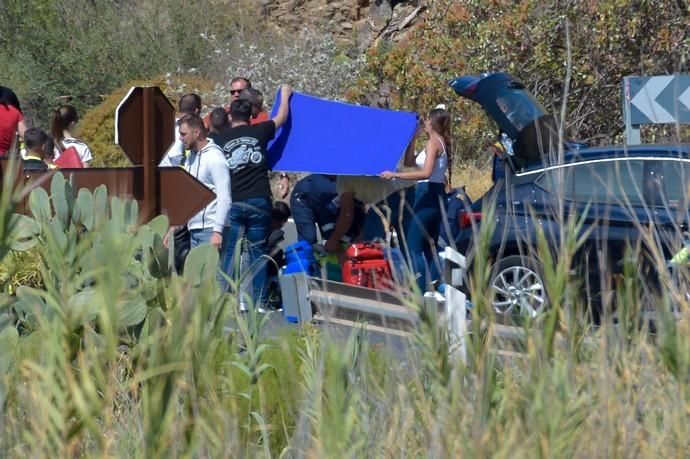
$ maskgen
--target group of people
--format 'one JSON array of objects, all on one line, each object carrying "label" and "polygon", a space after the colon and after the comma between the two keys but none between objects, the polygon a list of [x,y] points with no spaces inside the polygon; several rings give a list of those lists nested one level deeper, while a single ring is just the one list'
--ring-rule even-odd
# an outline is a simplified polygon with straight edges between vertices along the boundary
[{"label": "group of people", "polygon": [[[442,105],[432,110],[420,125],[429,138],[420,152],[415,151],[415,141],[411,142],[397,171],[382,171],[378,177],[335,176],[312,174],[301,179],[293,187],[288,206],[282,200],[273,203],[267,161],[267,145],[288,118],[291,87],[281,86],[279,111],[270,120],[262,106],[262,96],[245,77],[231,80],[231,101],[228,106],[214,109],[204,118],[200,118],[201,100],[197,95],[189,94],[180,98],[178,118],[179,139],[162,161],[161,166],[181,166],[217,194],[216,199],[196,215],[182,228],[172,228],[167,240],[174,238],[178,246],[184,246],[187,241],[192,248],[207,241],[221,252],[220,268],[222,285],[239,291],[241,309],[252,304],[261,309],[266,303],[267,268],[274,256],[275,234],[290,216],[294,219],[299,239],[315,245],[327,253],[342,254],[347,244],[360,240],[370,241],[379,239],[390,243],[391,228],[419,289],[422,293],[439,277],[437,247],[448,200],[450,154],[450,116]],[[249,292],[241,292],[246,279],[251,278]],[[225,279],[235,280],[229,286]]]},{"label": "group of people", "polygon": [[[287,120],[292,89],[287,85],[281,86],[281,105],[273,119],[263,109],[263,95],[257,90],[252,88],[249,79],[237,77],[231,81],[231,100],[229,106],[213,109],[207,117],[201,118],[201,100],[197,94],[187,94],[180,99],[177,120],[178,138],[161,162],[161,166],[180,166],[214,192],[217,196],[211,203],[194,216],[181,228],[171,228],[166,238],[166,244],[174,239],[179,268],[186,243],[192,248],[202,243],[209,243],[220,251],[220,281],[225,288],[237,290],[240,295],[240,306],[253,305],[262,309],[267,299],[265,294],[267,243],[274,226],[272,221],[273,207],[267,158],[268,144],[277,131]],[[245,267],[251,274],[251,287],[249,292],[242,292],[240,275]]]},{"label": "group of people", "polygon": [[[280,88],[280,107],[272,119],[263,109],[263,96],[247,78],[237,77],[230,82],[230,103],[201,117],[202,101],[198,94],[186,94],[179,101],[176,121],[177,139],[160,163],[164,167],[182,167],[216,194],[216,198],[181,227],[171,228],[165,239],[166,245],[174,242],[177,268],[181,271],[186,251],[203,243],[209,243],[220,251],[220,281],[223,286],[239,294],[241,309],[251,304],[261,309],[266,303],[267,261],[275,255],[275,233],[292,215],[300,239],[319,246],[326,253],[342,254],[347,244],[358,240],[391,242],[390,235],[393,229],[397,242],[420,291],[424,292],[439,275],[437,253],[440,232],[449,225],[442,223],[451,196],[456,196],[456,190],[448,189],[451,149],[449,116],[443,105],[431,110],[420,125],[428,136],[423,148],[416,153],[413,139],[395,171],[382,171],[378,177],[334,176],[311,174],[296,183],[289,198],[290,206],[279,200],[273,204],[267,157],[268,144],[288,118],[292,89],[286,84]],[[92,160],[90,148],[71,135],[78,118],[75,108],[64,104],[53,113],[50,134],[36,128],[27,129],[15,94],[5,88],[0,91],[0,156],[10,151],[13,135],[18,135],[25,144],[25,167],[48,168],[67,148],[74,147],[86,168]],[[251,287],[244,293],[241,278],[251,278]],[[289,189],[286,175],[282,186]],[[450,227],[457,227],[451,218]],[[318,240],[317,227],[322,239]]]},{"label": "group of people", "polygon": [[76,162],[71,161],[69,167],[89,167],[93,159],[92,153],[88,146],[73,135],[74,130],[79,120],[78,112],[72,105],[62,105],[52,112],[49,133],[39,127],[27,127],[19,100],[14,92],[9,88],[0,86],[0,157],[4,157],[13,152],[18,152],[24,160],[24,169],[29,170],[45,170],[58,167],[60,163],[60,158],[66,151],[71,149]]}]

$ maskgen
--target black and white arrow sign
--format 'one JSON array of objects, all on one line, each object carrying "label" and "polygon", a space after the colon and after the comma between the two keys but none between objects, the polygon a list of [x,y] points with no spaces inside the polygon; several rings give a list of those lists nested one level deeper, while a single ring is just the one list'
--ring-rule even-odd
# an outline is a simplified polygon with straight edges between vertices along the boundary
[{"label": "black and white arrow sign", "polygon": [[690,123],[690,75],[669,75],[665,76],[643,77],[624,77],[624,96],[626,100],[625,108],[630,110],[629,117],[631,125],[666,123]]}]

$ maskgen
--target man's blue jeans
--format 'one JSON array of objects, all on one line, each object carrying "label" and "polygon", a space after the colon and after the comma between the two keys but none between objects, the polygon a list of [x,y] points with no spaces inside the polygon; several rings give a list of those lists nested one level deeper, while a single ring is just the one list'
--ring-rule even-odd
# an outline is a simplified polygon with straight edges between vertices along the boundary
[{"label": "man's blue jeans", "polygon": [[316,226],[318,226],[322,239],[327,240],[334,229],[338,211],[336,199],[337,195],[335,181],[329,179],[321,174],[312,174],[297,182],[293,190],[290,201],[290,208],[297,231],[298,239],[306,241],[313,245],[317,242]]},{"label": "man's blue jeans", "polygon": [[251,304],[261,307],[264,303],[264,292],[266,280],[266,264],[267,260],[266,243],[271,227],[271,220],[272,204],[270,198],[251,198],[246,200],[232,203],[230,209],[229,220],[224,233],[225,254],[222,258],[222,270],[235,281],[238,289],[240,285],[240,264],[243,242],[246,242],[249,270],[252,274],[252,282],[253,290],[250,297]]},{"label": "man's blue jeans", "polygon": [[208,243],[213,233],[213,228],[202,228],[198,229],[193,229],[189,231],[190,235],[190,246],[192,249],[204,243]]}]

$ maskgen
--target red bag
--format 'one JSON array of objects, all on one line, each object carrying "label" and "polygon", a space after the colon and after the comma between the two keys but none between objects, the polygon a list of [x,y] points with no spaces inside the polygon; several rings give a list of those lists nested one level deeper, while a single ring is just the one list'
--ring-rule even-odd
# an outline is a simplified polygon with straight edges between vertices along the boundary
[{"label": "red bag", "polygon": [[63,151],[59,157],[55,161],[54,159],[54,164],[60,168],[83,168],[83,164],[76,149],[73,147],[69,147]]},{"label": "red bag", "polygon": [[391,270],[389,263],[384,256],[384,248],[382,244],[378,243],[365,242],[350,245],[345,252],[347,259],[343,265],[342,270],[343,283],[376,289],[390,289],[394,286]]},{"label": "red bag", "polygon": [[343,282],[352,285],[381,290],[388,290],[393,288],[393,281],[390,266],[387,260],[356,260],[348,259],[343,265],[342,272]]},{"label": "red bag", "polygon": [[377,259],[384,259],[384,248],[381,243],[371,242],[362,242],[360,243],[354,243],[347,248],[345,254],[348,259],[362,260]]}]

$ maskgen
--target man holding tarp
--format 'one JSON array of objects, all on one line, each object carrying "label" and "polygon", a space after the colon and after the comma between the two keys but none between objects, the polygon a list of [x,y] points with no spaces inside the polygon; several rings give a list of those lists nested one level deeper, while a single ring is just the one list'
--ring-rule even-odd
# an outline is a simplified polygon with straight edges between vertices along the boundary
[{"label": "man holding tarp", "polygon": [[229,276],[234,277],[239,285],[240,257],[244,239],[246,243],[248,262],[252,271],[252,291],[250,296],[240,295],[240,309],[246,308],[247,300],[260,311],[264,307],[265,299],[264,293],[266,280],[266,241],[271,229],[272,197],[268,173],[267,146],[279,128],[287,121],[289,112],[289,101],[292,90],[288,85],[282,85],[280,93],[280,107],[270,120],[258,124],[250,125],[252,109],[250,102],[242,99],[234,100],[231,104],[231,129],[219,137],[218,141],[224,152],[231,176],[232,194],[232,202],[227,223],[228,233],[226,251],[223,257],[222,268]]}]

